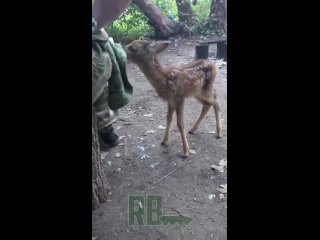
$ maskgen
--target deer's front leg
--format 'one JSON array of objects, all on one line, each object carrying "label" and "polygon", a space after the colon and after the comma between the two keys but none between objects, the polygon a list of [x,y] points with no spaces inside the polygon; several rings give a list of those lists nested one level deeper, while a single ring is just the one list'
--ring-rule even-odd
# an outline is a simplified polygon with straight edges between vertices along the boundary
[{"label": "deer's front leg", "polygon": [[182,101],[181,103],[177,104],[176,108],[177,118],[177,125],[181,135],[183,146],[183,157],[185,158],[189,156],[189,149],[188,142],[186,136],[184,125],[184,102]]},{"label": "deer's front leg", "polygon": [[170,129],[173,117],[174,111],[175,111],[174,107],[173,107],[168,104],[167,121],[167,123],[164,137],[162,142],[160,143],[163,145],[164,145],[168,142]]}]

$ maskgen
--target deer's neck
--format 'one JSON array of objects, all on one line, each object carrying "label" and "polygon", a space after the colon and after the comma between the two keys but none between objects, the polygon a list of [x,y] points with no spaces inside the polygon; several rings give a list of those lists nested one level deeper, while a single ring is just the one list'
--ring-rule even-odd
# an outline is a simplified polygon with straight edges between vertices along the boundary
[{"label": "deer's neck", "polygon": [[138,65],[141,71],[142,71],[153,87],[157,89],[162,88],[166,85],[166,81],[164,75],[163,67],[156,56],[154,56],[154,57],[151,61],[147,61],[142,63],[139,63]]}]

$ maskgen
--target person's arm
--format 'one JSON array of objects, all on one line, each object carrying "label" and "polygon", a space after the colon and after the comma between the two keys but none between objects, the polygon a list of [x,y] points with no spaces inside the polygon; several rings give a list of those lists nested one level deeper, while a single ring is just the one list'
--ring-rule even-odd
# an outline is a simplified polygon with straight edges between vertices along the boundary
[{"label": "person's arm", "polygon": [[99,29],[110,23],[120,16],[121,14],[128,6],[132,1],[133,0],[94,0],[93,4],[92,11],[93,16],[97,22],[97,28]]}]

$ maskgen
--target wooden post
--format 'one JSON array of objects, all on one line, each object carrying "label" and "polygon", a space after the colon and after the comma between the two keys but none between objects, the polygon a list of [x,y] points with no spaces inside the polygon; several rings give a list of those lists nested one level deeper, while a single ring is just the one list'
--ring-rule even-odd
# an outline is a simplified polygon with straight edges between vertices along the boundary
[{"label": "wooden post", "polygon": [[209,45],[199,45],[195,47],[195,60],[200,59],[207,59],[208,57]]},{"label": "wooden post", "polygon": [[224,59],[224,61],[227,61],[227,42],[218,42],[217,45],[217,59]]}]

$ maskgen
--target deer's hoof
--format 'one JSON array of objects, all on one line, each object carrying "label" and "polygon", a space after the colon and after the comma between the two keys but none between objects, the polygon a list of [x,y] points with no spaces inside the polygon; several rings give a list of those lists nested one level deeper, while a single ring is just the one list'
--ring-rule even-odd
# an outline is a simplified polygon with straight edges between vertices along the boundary
[{"label": "deer's hoof", "polygon": [[160,142],[162,143],[160,144],[164,146],[168,144],[165,142]]},{"label": "deer's hoof", "polygon": [[195,135],[195,132],[191,130],[190,129],[189,134],[194,135]]},{"label": "deer's hoof", "polygon": [[181,157],[182,159],[186,159],[190,156],[186,155],[182,155]]},{"label": "deer's hoof", "polygon": [[218,135],[217,134],[216,139],[221,139],[222,137],[222,135]]}]

